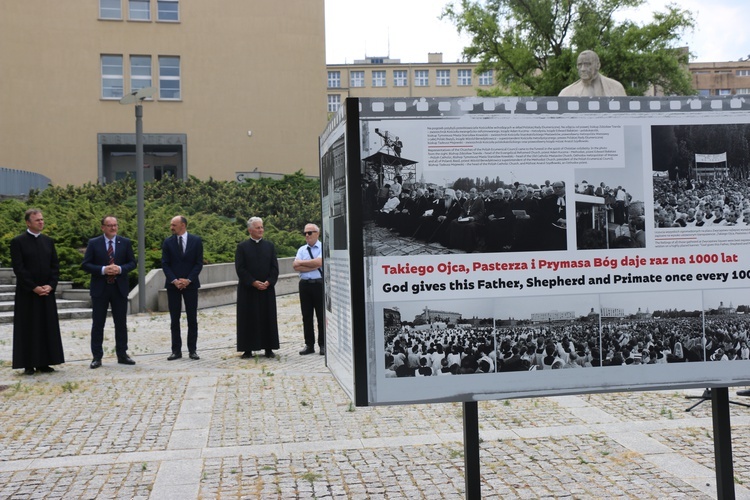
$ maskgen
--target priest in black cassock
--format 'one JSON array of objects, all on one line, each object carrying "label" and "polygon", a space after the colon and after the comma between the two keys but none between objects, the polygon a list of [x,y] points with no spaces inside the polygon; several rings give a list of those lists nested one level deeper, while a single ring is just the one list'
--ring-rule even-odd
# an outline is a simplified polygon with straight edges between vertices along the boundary
[{"label": "priest in black cassock", "polygon": [[54,242],[51,238],[41,233],[44,226],[43,214],[40,210],[31,208],[25,212],[27,231],[12,239],[10,245],[12,267],[16,277],[16,286],[14,306],[13,351],[12,369],[24,369],[26,375],[32,375],[36,372],[48,373],[56,371],[50,366],[65,363],[55,297],[55,290],[58,284],[59,264]]},{"label": "priest in black cassock", "polygon": [[267,358],[274,358],[273,349],[279,348],[275,286],[279,276],[279,267],[274,244],[263,239],[264,230],[262,218],[252,216],[247,223],[250,238],[238,245],[235,255],[235,267],[239,279],[237,293],[237,352],[244,352],[242,358],[252,358],[253,351],[264,350]]}]

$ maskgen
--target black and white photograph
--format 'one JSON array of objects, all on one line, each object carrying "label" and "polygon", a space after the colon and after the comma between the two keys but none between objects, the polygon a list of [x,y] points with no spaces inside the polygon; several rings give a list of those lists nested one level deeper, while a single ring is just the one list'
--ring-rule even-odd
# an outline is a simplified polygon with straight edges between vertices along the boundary
[{"label": "black and white photograph", "polygon": [[691,125],[655,126],[650,129],[652,134],[654,228],[685,228],[697,231],[713,228],[733,227],[750,228],[750,124],[726,124],[722,125]]},{"label": "black and white photograph", "polygon": [[600,344],[600,317],[598,296],[594,294],[557,296],[553,301],[540,297],[497,299],[495,303],[495,324],[497,335],[499,371],[566,369],[587,368],[600,366],[599,348]]},{"label": "black and white photograph", "polygon": [[601,301],[602,343],[601,348],[602,366],[643,365],[704,361],[705,357],[704,348],[702,295],[700,291],[671,291],[667,293],[652,292],[611,294],[602,294]]},{"label": "black and white photograph", "polygon": [[494,373],[496,372],[493,320],[493,299],[470,301],[452,301],[404,302],[383,309],[385,349],[384,354],[386,378]]},{"label": "black and white photograph", "polygon": [[369,194],[364,203],[365,208],[374,207],[365,226],[366,255],[432,255],[446,253],[473,253],[551,251],[567,250],[567,189],[565,180],[545,178],[543,174],[526,173],[519,177],[511,171],[499,167],[475,172],[470,176],[454,178],[420,175],[421,182],[405,182],[402,174],[394,174],[393,178],[378,187],[378,176],[371,172],[365,190]]},{"label": "black and white photograph", "polygon": [[750,361],[750,290],[728,290],[716,289],[703,291],[705,323],[705,347],[704,352],[705,360],[712,361]]},{"label": "black and white photograph", "polygon": [[642,166],[637,168],[599,169],[578,169],[575,174],[576,181],[574,186],[576,238],[578,250],[588,250],[618,248],[646,248],[646,225]]}]

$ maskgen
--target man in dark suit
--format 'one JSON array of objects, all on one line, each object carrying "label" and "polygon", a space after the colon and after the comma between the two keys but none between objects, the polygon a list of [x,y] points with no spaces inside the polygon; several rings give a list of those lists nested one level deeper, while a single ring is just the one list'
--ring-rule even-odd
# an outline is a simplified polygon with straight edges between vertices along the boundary
[{"label": "man in dark suit", "polygon": [[94,369],[102,366],[103,346],[103,334],[108,308],[111,307],[115,330],[116,352],[119,364],[134,365],[135,361],[127,355],[127,298],[129,290],[127,274],[136,267],[131,240],[117,235],[118,223],[114,216],[107,216],[102,219],[102,235],[89,240],[81,267],[91,274],[90,292],[92,303],[91,349],[93,357],[90,368]]},{"label": "man in dark suit", "polygon": [[26,211],[25,218],[27,230],[10,241],[11,262],[16,279],[13,325],[13,345],[12,368],[24,368],[25,375],[32,375],[36,372],[47,373],[56,371],[50,365],[64,364],[64,356],[55,297],[59,274],[59,264],[54,242],[51,238],[41,234],[44,227],[43,213],[38,209],[31,208]]},{"label": "man in dark suit", "polygon": [[187,218],[178,215],[172,218],[170,224],[170,229],[173,235],[165,240],[162,246],[162,268],[165,274],[168,305],[171,321],[171,354],[167,359],[171,361],[182,357],[181,349],[182,345],[180,326],[180,320],[183,298],[185,305],[185,309],[188,326],[187,343],[190,358],[196,360],[200,359],[197,353],[197,344],[198,328],[197,319],[198,291],[200,287],[199,276],[203,266],[203,247],[201,238],[194,234],[187,235]]}]

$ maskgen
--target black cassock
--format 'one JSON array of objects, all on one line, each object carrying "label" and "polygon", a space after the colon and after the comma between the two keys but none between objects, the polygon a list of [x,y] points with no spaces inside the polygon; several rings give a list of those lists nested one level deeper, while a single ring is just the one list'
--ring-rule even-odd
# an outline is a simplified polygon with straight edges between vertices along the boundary
[{"label": "black cassock", "polygon": [[[239,279],[237,293],[237,351],[246,352],[256,350],[279,349],[279,340],[275,288],[279,275],[279,268],[274,244],[263,239],[258,242],[248,239],[238,245],[235,255],[235,267]],[[261,282],[269,281],[270,285],[268,289],[262,291],[255,288],[250,284],[257,280]]]},{"label": "black cassock", "polygon": [[[57,287],[59,274],[59,264],[53,240],[45,235],[33,236],[27,231],[11,240],[10,246],[12,265],[16,278],[16,285],[14,309],[13,349],[12,368],[34,368],[65,363],[54,291]],[[34,287],[48,285],[54,289],[50,295],[40,296],[33,292]]]}]

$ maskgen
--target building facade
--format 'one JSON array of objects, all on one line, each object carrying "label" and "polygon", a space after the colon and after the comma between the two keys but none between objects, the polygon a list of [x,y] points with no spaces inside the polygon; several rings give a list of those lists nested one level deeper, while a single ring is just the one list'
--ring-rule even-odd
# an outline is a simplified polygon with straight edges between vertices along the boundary
[{"label": "building facade", "polygon": [[750,60],[730,62],[695,63],[690,63],[689,67],[693,80],[693,85],[699,95],[704,96],[750,95]]},{"label": "building facade", "polygon": [[477,74],[476,63],[466,62],[447,63],[443,62],[441,53],[429,53],[427,63],[401,63],[399,59],[392,59],[385,57],[368,57],[350,64],[332,64],[327,66],[327,108],[329,113],[334,113],[347,97],[389,97],[393,98],[414,97],[458,97],[476,95],[478,89],[491,89],[494,85],[494,72],[490,71]]},{"label": "building facade", "polygon": [[0,167],[40,173],[58,185],[112,181],[135,173],[135,105],[120,105],[120,99],[137,90],[154,87],[153,97],[142,101],[143,116],[145,180],[168,175],[229,180],[265,172],[318,174],[318,138],[326,123],[325,64],[324,0],[224,0],[220,3],[177,0],[90,0],[82,1],[36,0],[32,1],[0,1]]}]

